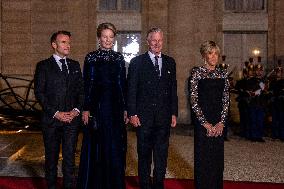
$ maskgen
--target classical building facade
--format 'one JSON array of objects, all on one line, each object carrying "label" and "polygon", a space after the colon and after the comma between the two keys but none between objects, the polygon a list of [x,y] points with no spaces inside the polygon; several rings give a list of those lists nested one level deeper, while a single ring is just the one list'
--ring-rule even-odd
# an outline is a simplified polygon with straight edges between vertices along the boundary
[{"label": "classical building facade", "polygon": [[[119,32],[116,50],[122,51],[128,61],[132,57],[146,50],[145,32],[152,26],[157,26],[163,29],[165,36],[164,52],[175,58],[177,65],[177,70],[179,105],[179,123],[191,123],[188,101],[187,81],[192,67],[203,64],[198,50],[201,43],[206,40],[214,40],[222,47],[222,55],[226,56],[225,63],[230,65],[229,69],[235,79],[239,79],[241,75],[241,70],[244,64],[251,56],[257,62],[257,57],[261,57],[261,62],[267,70],[273,69],[276,63],[284,57],[284,11],[284,0],[278,0],[146,0],[0,0],[1,7],[0,30],[0,56],[0,70],[2,75],[22,77],[32,79],[36,63],[41,59],[49,57],[52,52],[49,41],[50,35],[57,30],[69,30],[72,34],[72,50],[71,57],[78,60],[83,65],[84,57],[88,52],[97,48],[96,29],[97,25],[102,22],[111,22],[115,24]],[[0,84],[1,90],[6,86],[3,80]]]}]

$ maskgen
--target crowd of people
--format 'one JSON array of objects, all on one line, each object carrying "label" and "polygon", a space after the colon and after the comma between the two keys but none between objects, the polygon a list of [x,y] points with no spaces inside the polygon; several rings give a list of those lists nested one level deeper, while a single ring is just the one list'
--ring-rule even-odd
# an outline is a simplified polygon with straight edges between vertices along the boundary
[{"label": "crowd of people", "polygon": [[[70,52],[71,34],[67,31],[58,31],[51,36],[50,42],[54,52],[49,58],[41,61],[36,65],[34,86],[35,95],[43,110],[41,122],[45,149],[45,177],[49,189],[56,189],[57,169],[61,144],[62,146],[62,158],[63,186],[67,189],[74,188],[75,151],[80,126],[83,122],[83,139],[81,149],[81,155],[76,187],[78,189],[126,189],[125,180],[127,137],[125,124],[130,123],[136,130],[137,143],[139,184],[141,189],[164,189],[164,181],[166,172],[170,132],[171,128],[177,127],[178,105],[176,70],[176,64],[173,58],[162,53],[163,41],[163,31],[159,28],[151,28],[147,33],[147,38],[148,51],[132,59],[126,76],[125,62],[122,54],[113,50],[117,30],[112,23],[101,23],[97,29],[97,36],[100,47],[86,55],[82,73],[78,61],[67,58]],[[193,68],[190,75],[189,94],[195,128],[194,141],[194,169],[195,185],[196,189],[203,188],[218,189],[223,188],[224,150],[224,141],[226,137],[230,97],[230,82],[227,70],[218,66],[220,54],[220,47],[213,41],[205,41],[200,48],[201,58],[204,64]],[[255,141],[263,141],[263,123],[265,112],[266,99],[271,94],[273,129],[273,137],[284,140],[284,129],[280,127],[284,118],[283,87],[282,68],[275,69],[276,77],[268,86],[263,74],[263,67],[259,65],[248,65],[244,70],[244,78],[236,83],[235,89],[239,94],[238,98],[241,122],[241,135]]]},{"label": "crowd of people", "polygon": [[[263,138],[265,136],[269,136],[274,139],[279,139],[284,142],[284,129],[283,125],[284,107],[284,85],[283,70],[279,61],[278,66],[271,71],[265,74],[263,65],[259,63],[254,64],[251,62],[246,62],[245,66],[243,70],[243,78],[237,81],[234,87],[234,89],[238,95],[236,100],[237,100],[239,112],[240,120],[240,136],[245,138],[254,142],[266,142]],[[267,121],[270,116],[273,121]],[[266,129],[265,125],[269,125],[268,129]]]}]

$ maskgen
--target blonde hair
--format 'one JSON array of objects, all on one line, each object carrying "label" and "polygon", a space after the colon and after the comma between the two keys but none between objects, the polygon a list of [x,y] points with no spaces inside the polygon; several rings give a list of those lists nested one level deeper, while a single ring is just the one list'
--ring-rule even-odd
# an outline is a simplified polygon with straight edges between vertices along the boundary
[{"label": "blonde hair", "polygon": [[220,57],[220,49],[218,45],[213,41],[205,41],[205,42],[201,44],[200,51],[200,52],[203,58],[207,53],[213,52],[212,51],[214,48]]},{"label": "blonde hair", "polygon": [[117,31],[115,27],[112,23],[101,23],[97,28],[97,37],[100,38],[101,36],[102,31],[106,29],[108,29],[113,30],[111,31],[115,34],[113,35],[116,36]]}]

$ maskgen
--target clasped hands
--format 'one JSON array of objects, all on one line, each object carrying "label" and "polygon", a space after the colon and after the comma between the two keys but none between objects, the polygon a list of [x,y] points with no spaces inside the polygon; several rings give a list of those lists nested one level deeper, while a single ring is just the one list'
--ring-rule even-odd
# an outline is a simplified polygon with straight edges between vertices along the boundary
[{"label": "clasped hands", "polygon": [[211,124],[207,122],[203,125],[206,128],[207,132],[207,134],[205,134],[209,137],[217,137],[222,135],[223,133],[224,124],[221,122],[218,123],[214,126]]},{"label": "clasped hands", "polygon": [[68,112],[57,112],[54,117],[60,121],[66,123],[71,123],[73,119],[79,115],[79,112],[75,110],[72,110]]},{"label": "clasped hands", "polygon": [[130,116],[129,121],[132,126],[137,127],[141,126],[140,120],[137,115],[133,115],[135,116]]}]

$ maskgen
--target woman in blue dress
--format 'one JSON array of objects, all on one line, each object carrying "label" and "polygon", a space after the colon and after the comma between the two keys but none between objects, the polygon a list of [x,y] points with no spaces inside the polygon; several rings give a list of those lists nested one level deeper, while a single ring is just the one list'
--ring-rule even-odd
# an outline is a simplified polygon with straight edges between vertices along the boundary
[{"label": "woman in blue dress", "polygon": [[[88,53],[85,59],[83,73],[85,92],[85,100],[84,109],[82,117],[84,125],[80,164],[79,169],[77,187],[79,189],[125,189],[125,182],[124,178],[125,174],[126,149],[127,145],[125,122],[127,122],[127,117],[125,109],[125,93],[126,79],[125,62],[123,56],[119,53],[112,50],[115,38],[116,32],[115,26],[110,23],[101,23],[97,29],[97,35],[100,46],[98,50]],[[93,120],[97,120],[95,125]]]}]

